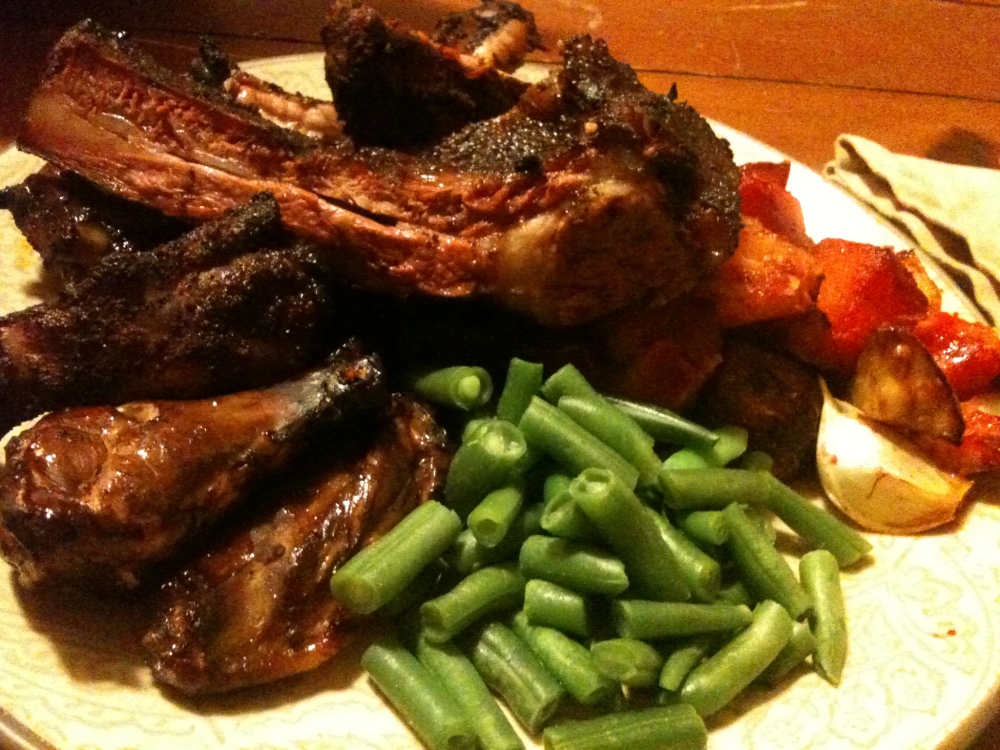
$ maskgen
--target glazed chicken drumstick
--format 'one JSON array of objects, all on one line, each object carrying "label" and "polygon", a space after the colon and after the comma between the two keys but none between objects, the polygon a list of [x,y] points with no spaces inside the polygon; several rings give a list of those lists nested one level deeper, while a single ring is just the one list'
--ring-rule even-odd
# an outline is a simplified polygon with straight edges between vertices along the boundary
[{"label": "glazed chicken drumstick", "polygon": [[224,515],[244,500],[256,484],[286,464],[318,429],[384,404],[380,364],[374,356],[360,354],[352,344],[339,351],[329,364],[296,380],[265,389],[198,401],[136,402],[121,406],[72,409],[48,414],[7,444],[5,469],[0,479],[0,549],[17,570],[20,583],[28,587],[45,582],[66,582],[92,589],[133,589],[194,544]]}]

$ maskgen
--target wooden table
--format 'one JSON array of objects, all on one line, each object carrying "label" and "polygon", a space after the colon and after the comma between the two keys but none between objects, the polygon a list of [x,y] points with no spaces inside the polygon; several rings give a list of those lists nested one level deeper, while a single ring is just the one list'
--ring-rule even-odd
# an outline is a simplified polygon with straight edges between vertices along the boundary
[{"label": "wooden table", "polygon": [[[898,152],[1000,169],[1000,0],[889,0],[882,2],[817,3],[810,0],[564,0],[525,0],[524,5],[535,12],[551,54],[559,37],[585,30],[608,39],[612,53],[639,69],[650,88],[665,91],[676,81],[681,97],[709,116],[750,134],[817,170],[832,157],[835,136],[844,132],[868,137]],[[184,0],[138,3],[127,0],[43,0],[20,8],[0,7],[4,51],[0,106],[0,147],[12,141],[26,98],[41,72],[45,52],[68,24],[89,15],[114,28],[127,29],[167,65],[182,68],[192,56],[199,34],[210,33],[235,60],[317,50],[325,0]],[[427,29],[440,14],[463,7],[462,0],[375,0],[380,11]],[[992,722],[973,746],[974,750],[1000,749],[1000,720]]]}]

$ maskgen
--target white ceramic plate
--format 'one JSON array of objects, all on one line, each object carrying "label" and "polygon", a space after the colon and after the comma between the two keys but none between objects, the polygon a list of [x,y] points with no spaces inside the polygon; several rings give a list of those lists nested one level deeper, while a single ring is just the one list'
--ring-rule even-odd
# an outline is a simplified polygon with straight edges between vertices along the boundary
[{"label": "white ceramic plate", "polygon": [[[875,563],[844,578],[850,629],[850,653],[842,685],[836,690],[810,672],[774,691],[754,690],[711,723],[711,750],[895,750],[963,747],[991,717],[1000,684],[1000,507],[980,502],[948,530],[915,538],[872,536]],[[17,595],[6,563],[0,567],[0,746],[70,750],[196,750],[417,748],[417,744],[359,674],[357,646],[320,670],[276,686],[197,703],[175,703],[155,689],[134,642],[136,614],[123,606],[96,612],[94,603],[40,600]],[[802,202],[809,232],[815,239],[830,236],[902,247],[900,239],[850,199],[801,165],[793,165],[789,188]],[[0,214],[0,312],[13,310],[35,301],[29,285],[37,272],[34,257],[4,211]],[[246,68],[304,94],[323,95],[321,56],[305,55],[257,61]],[[781,154],[720,124],[718,131],[730,140],[739,162],[783,159]],[[9,150],[0,155],[0,184],[14,184],[40,165],[37,160]],[[951,309],[972,313],[944,276],[932,268]]]}]

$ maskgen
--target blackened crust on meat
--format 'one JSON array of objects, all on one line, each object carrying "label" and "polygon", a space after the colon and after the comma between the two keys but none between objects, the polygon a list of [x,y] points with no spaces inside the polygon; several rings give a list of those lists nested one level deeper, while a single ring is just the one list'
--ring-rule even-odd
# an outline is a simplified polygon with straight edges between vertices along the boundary
[{"label": "blackened crust on meat", "polygon": [[10,210],[15,224],[41,258],[48,282],[54,282],[60,287],[83,279],[95,264],[109,254],[127,254],[146,250],[173,239],[189,227],[185,222],[167,217],[161,213],[139,203],[122,199],[97,188],[94,184],[71,173],[61,172],[47,166],[17,185],[0,190],[0,209]]},{"label": "blackened crust on meat", "polygon": [[159,83],[143,74],[149,66],[140,58],[130,64],[115,45],[84,27],[72,30],[56,49],[61,62],[34,94],[18,143],[65,169],[76,171],[119,195],[151,204],[170,215],[208,219],[266,189],[278,198],[284,223],[297,235],[316,244],[326,266],[355,285],[398,293],[418,292],[444,297],[483,296],[553,327],[593,321],[617,310],[663,304],[683,293],[731,254],[739,237],[738,176],[728,148],[692,110],[643,89],[629,67],[613,60],[602,42],[579,36],[565,43],[564,64],[549,81],[529,87],[511,109],[496,117],[469,124],[433,148],[412,152],[381,148],[358,148],[349,138],[313,139],[274,125],[242,108],[199,96],[190,83]]},{"label": "blackened crust on meat", "polygon": [[522,63],[525,55],[532,51],[544,48],[533,14],[516,3],[505,0],[483,0],[478,7],[448,14],[437,22],[432,39],[437,43],[470,55],[504,70],[514,70]]},{"label": "blackened crust on meat", "polygon": [[328,349],[330,336],[337,336],[335,302],[308,248],[267,245],[282,229],[276,204],[271,196],[262,196],[241,211],[203,225],[174,242],[143,253],[113,254],[102,259],[85,279],[55,299],[1,318],[0,328],[0,432],[50,409],[79,405],[116,403],[143,398],[191,398],[259,386],[290,376],[315,363]]},{"label": "blackened crust on meat", "polygon": [[509,109],[527,86],[486,66],[471,72],[455,54],[432,43],[425,37],[386,21],[359,0],[335,0],[330,4],[323,36],[326,52],[326,75],[337,111],[345,126],[345,132],[359,143],[394,148],[407,148],[433,142],[469,123],[493,117]]},{"label": "blackened crust on meat", "polygon": [[257,509],[235,522],[205,554],[195,559],[162,587],[160,614],[144,639],[156,681],[187,694],[215,693],[267,682],[312,669],[336,654],[360,623],[331,595],[329,576],[358,549],[392,528],[410,509],[434,496],[440,489],[448,461],[444,437],[426,409],[409,399],[395,398],[387,420],[369,420],[375,428],[332,440],[295,465],[293,474],[283,476],[262,491]]}]

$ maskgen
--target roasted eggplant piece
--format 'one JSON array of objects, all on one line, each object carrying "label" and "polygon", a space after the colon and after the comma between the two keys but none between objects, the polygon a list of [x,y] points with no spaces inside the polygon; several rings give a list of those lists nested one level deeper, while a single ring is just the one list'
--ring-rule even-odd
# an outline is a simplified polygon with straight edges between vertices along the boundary
[{"label": "roasted eggplant piece", "polygon": [[960,405],[954,390],[928,350],[909,330],[899,327],[882,327],[869,336],[861,353],[851,387],[850,401],[868,417],[897,428],[907,433],[919,433],[946,440],[957,446],[961,441],[965,426]]}]

